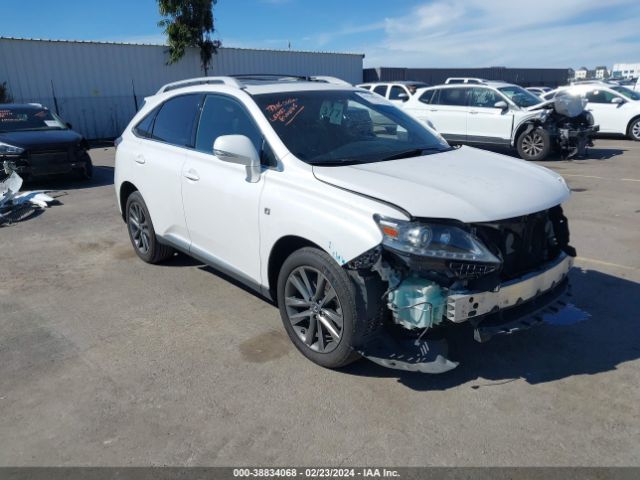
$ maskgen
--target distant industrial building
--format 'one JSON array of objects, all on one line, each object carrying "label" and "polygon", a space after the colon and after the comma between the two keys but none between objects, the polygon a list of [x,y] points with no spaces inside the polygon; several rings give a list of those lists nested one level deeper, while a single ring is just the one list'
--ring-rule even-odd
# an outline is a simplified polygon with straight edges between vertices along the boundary
[{"label": "distant industrial building", "polygon": [[612,70],[612,77],[617,78],[636,78],[640,77],[640,63],[621,63],[617,64],[614,64]]},{"label": "distant industrial building", "polygon": [[524,86],[541,86],[556,87],[566,84],[570,75],[570,68],[512,68],[500,67],[478,68],[392,68],[383,67],[379,68],[365,68],[363,77],[365,82],[380,81],[391,81],[404,80],[421,81],[431,85],[441,84],[449,77],[477,77],[489,80],[500,80]]},{"label": "distant industrial building", "polygon": [[[176,64],[167,65],[167,47],[162,45],[128,44],[119,43],[20,39],[0,37],[0,84],[5,82],[15,102],[38,102],[56,112],[75,129],[90,139],[118,137],[146,97],[153,94],[164,84],[181,79],[203,76],[198,49],[188,49],[184,58]],[[233,48],[222,47],[214,57],[208,75],[255,74],[328,75],[338,77],[351,83],[362,82],[363,54],[355,54]]]}]

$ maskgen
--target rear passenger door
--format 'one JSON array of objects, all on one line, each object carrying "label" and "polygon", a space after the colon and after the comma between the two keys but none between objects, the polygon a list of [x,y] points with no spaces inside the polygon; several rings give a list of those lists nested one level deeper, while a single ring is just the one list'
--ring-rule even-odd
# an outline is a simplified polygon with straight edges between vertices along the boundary
[{"label": "rear passenger door", "polygon": [[469,89],[468,101],[469,103],[469,114],[467,120],[467,142],[473,142],[499,144],[510,144],[514,115],[510,108],[503,109],[495,107],[496,102],[503,101],[509,105],[506,99],[493,89],[486,87],[473,87]]},{"label": "rear passenger door", "polygon": [[465,142],[467,137],[467,116],[468,110],[467,101],[468,93],[470,89],[466,87],[452,87],[450,88],[440,88],[435,90],[430,103],[427,107],[426,117],[435,126],[436,130],[448,140],[455,142],[458,141]]},{"label": "rear passenger door", "polygon": [[188,154],[182,170],[182,194],[186,221],[191,240],[191,253],[226,272],[249,282],[260,283],[259,236],[259,203],[264,181],[253,183],[246,181],[245,166],[220,160],[213,152],[213,144],[218,137],[224,135],[245,135],[252,141],[258,152],[263,151],[263,137],[253,119],[239,100],[223,94],[210,94],[205,97],[197,128],[194,150]]},{"label": "rear passenger door", "polygon": [[134,133],[138,138],[139,146],[134,158],[135,162],[131,178],[141,193],[147,205],[156,233],[160,236],[177,242],[182,245],[188,245],[189,239],[182,206],[181,187],[181,175],[186,149],[192,147],[195,120],[202,94],[188,94],[170,98],[144,118],[134,129]]}]

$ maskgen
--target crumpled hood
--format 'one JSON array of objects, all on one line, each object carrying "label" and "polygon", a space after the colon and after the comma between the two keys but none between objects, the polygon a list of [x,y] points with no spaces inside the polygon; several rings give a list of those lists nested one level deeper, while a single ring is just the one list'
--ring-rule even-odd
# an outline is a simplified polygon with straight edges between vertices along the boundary
[{"label": "crumpled hood", "polygon": [[469,147],[463,147],[446,152],[418,157],[360,165],[327,167],[313,166],[315,178],[332,185],[397,205],[415,217],[455,219],[466,223],[502,220],[540,211],[562,203],[569,198],[570,192],[563,178],[550,170],[522,160]]}]

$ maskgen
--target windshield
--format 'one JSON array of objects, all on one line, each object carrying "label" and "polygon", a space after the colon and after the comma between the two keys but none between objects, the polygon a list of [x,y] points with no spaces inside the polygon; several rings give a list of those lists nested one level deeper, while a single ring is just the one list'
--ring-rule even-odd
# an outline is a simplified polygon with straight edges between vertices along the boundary
[{"label": "windshield", "polygon": [[31,130],[36,130],[67,129],[66,125],[46,108],[24,108],[18,107],[4,108],[0,104],[0,132],[7,132]]},{"label": "windshield", "polygon": [[529,107],[541,103],[541,99],[537,96],[521,87],[517,86],[510,86],[506,87],[502,87],[497,89],[508,97],[513,103],[522,108]]},{"label": "windshield", "polygon": [[628,88],[623,86],[612,86],[611,89],[619,93],[629,99],[634,100],[640,100],[640,93],[639,93]]},{"label": "windshield", "polygon": [[301,160],[314,165],[327,165],[368,163],[446,151],[452,148],[442,138],[380,96],[364,91],[323,90],[319,91],[289,92],[257,95],[253,97],[261,110],[289,151]]}]

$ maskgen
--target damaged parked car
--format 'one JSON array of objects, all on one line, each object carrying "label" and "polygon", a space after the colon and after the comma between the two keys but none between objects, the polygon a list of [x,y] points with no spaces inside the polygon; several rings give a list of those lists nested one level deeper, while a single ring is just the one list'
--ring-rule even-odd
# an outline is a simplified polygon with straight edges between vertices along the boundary
[{"label": "damaged parked car", "polygon": [[[435,373],[450,371],[458,362],[448,357],[447,340],[455,325],[469,324],[477,341],[485,341],[495,335],[513,333],[549,320],[570,307],[565,296],[575,251],[569,244],[569,228],[561,206],[571,194],[561,175],[518,159],[468,147],[453,148],[436,132],[380,96],[362,89],[304,79],[245,76],[193,79],[166,85],[148,99],[116,143],[115,192],[135,252],[146,263],[160,263],[180,251],[216,268],[277,303],[287,335],[304,356],[323,367],[340,368],[363,356],[389,368]],[[392,130],[375,126],[373,116],[383,116]]]},{"label": "damaged parked car", "polygon": [[86,140],[78,133],[72,130],[70,125],[63,122],[58,116],[42,105],[34,103],[32,104],[0,104],[0,163],[6,163],[11,170],[16,172],[25,180],[40,177],[63,174],[74,174],[83,179],[91,179],[93,171],[92,161],[87,151],[89,146]]},{"label": "damaged parked car", "polygon": [[592,115],[584,110],[585,102],[578,96],[566,96],[561,99],[542,101],[539,97],[519,86],[502,82],[482,80],[475,84],[449,84],[420,90],[402,105],[410,114],[434,127],[444,138],[453,143],[507,147],[515,147],[520,157],[526,160],[544,160],[554,149],[567,158],[585,156],[587,147],[593,145],[592,140],[598,130]]}]

